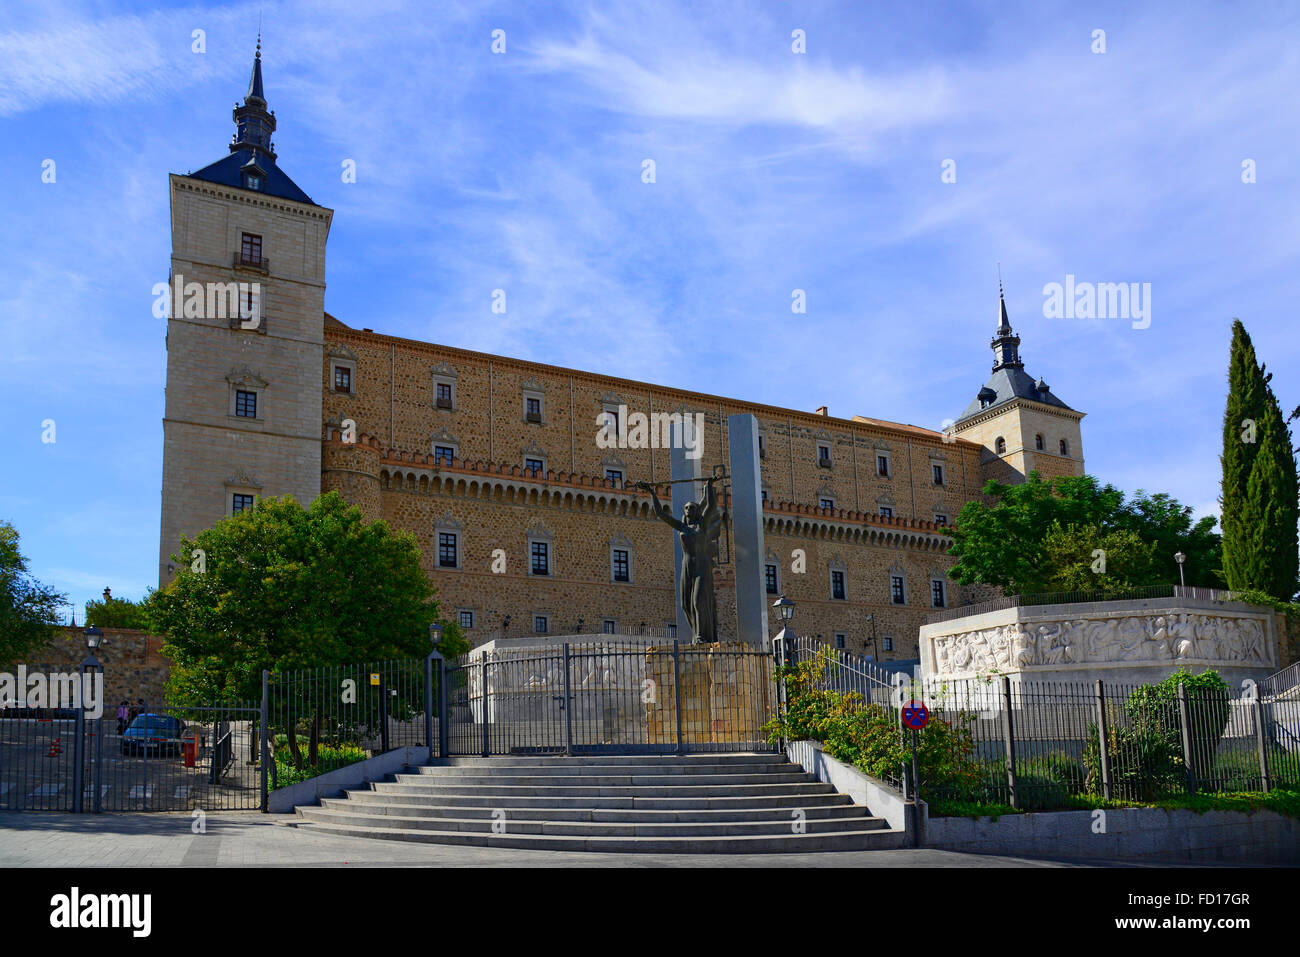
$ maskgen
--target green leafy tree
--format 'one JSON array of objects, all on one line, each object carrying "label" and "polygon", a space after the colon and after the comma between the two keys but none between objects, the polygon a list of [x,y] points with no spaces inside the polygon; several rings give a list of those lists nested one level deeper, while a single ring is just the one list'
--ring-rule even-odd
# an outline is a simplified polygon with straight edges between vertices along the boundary
[{"label": "green leafy tree", "polygon": [[[251,699],[259,696],[261,670],[293,669],[426,655],[429,651],[428,626],[439,618],[431,585],[420,566],[420,548],[408,532],[393,532],[383,520],[367,524],[358,508],[348,506],[337,492],[329,492],[304,509],[290,497],[262,499],[255,508],[224,520],[191,541],[183,536],[179,554],[172,556],[178,572],[171,584],[150,594],[145,607],[154,626],[166,635],[164,651],[174,663],[168,693],[189,700]],[[467,650],[467,643],[455,623],[445,623],[441,651],[450,658]]]},{"label": "green leafy tree", "polygon": [[1048,529],[1042,544],[1042,553],[1048,573],[1043,583],[1047,591],[1092,591],[1112,592],[1150,583],[1156,576],[1156,543],[1143,541],[1136,532],[1126,529],[1104,530],[1097,525],[1077,526],[1062,526],[1058,521]]},{"label": "green leafy tree", "polygon": [[1256,589],[1284,602],[1296,594],[1300,555],[1297,550],[1297,522],[1300,517],[1295,454],[1289,429],[1270,385],[1271,376],[1258,361],[1250,338],[1240,320],[1234,320],[1229,365],[1229,388],[1223,424],[1221,506],[1223,530],[1223,569],[1228,586],[1236,591]]},{"label": "green leafy tree", "polygon": [[59,610],[66,602],[65,596],[42,584],[29,574],[26,560],[19,550],[19,533],[8,523],[0,520],[0,665],[9,666],[42,649],[49,640],[60,623]]},{"label": "green leafy tree", "polygon": [[110,596],[108,599],[87,601],[85,608],[85,619],[87,624],[93,624],[102,628],[108,627],[144,630],[148,630],[150,626],[143,604]]},{"label": "green leafy tree", "polygon": [[[948,575],[962,584],[988,583],[1021,594],[1053,590],[1088,590],[1179,583],[1175,552],[1187,553],[1187,584],[1216,585],[1220,545],[1213,516],[1192,522],[1192,510],[1164,493],[1149,495],[1141,490],[1127,503],[1122,491],[1091,476],[1058,477],[1049,482],[1033,471],[1024,483],[1013,486],[990,480],[982,492],[995,503],[968,502],[957,516],[950,553],[959,560]],[[1106,550],[1108,577],[1092,572],[1095,549]]]}]

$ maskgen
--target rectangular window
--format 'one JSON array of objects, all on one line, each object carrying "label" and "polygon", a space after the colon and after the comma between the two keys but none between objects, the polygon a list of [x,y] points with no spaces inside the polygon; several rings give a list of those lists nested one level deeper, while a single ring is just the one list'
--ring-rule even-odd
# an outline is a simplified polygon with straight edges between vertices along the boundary
[{"label": "rectangular window", "polygon": [[434,453],[435,461],[435,465],[442,464],[450,465],[455,457],[455,448],[448,446],[435,446]]},{"label": "rectangular window", "polygon": [[262,261],[262,236],[243,232],[241,244],[241,262],[250,265],[260,265]]},{"label": "rectangular window", "polygon": [[334,383],[335,391],[345,393],[351,392],[351,369],[343,366],[336,366],[335,370]]},{"label": "rectangular window", "polygon": [[934,520],[937,525],[944,526],[948,526],[948,516],[943,513],[934,513]]},{"label": "rectangular window", "polygon": [[766,593],[773,595],[778,594],[777,567],[775,564],[765,564],[765,583]]},{"label": "rectangular window", "polygon": [[249,391],[237,390],[236,393],[235,416],[244,417],[256,418],[257,394]]},{"label": "rectangular window", "polygon": [[823,444],[818,444],[818,457],[819,465],[829,465],[831,457],[831,450],[829,445]]},{"label": "rectangular window", "polygon": [[254,505],[254,496],[249,494],[234,493],[232,497],[232,514],[237,514],[247,510],[251,510]]},{"label": "rectangular window", "polygon": [[845,633],[835,633],[835,647],[839,649],[843,649],[846,647],[847,637]]},{"label": "rectangular window", "polygon": [[458,537],[456,533],[443,532],[438,534],[438,561],[440,567],[455,568],[458,563],[457,551],[458,547]]},{"label": "rectangular window", "polygon": [[891,576],[891,600],[893,604],[905,604],[904,580],[902,576]]},{"label": "rectangular window", "polygon": [[879,513],[880,517],[891,518],[893,517],[893,512],[892,507],[880,506],[879,509]]},{"label": "rectangular window", "polygon": [[932,580],[932,605],[936,608],[941,608],[945,607],[944,581],[935,579],[937,580]]},{"label": "rectangular window", "polygon": [[534,632],[538,634],[547,634],[549,631],[549,623],[548,616],[534,616]]},{"label": "rectangular window", "polygon": [[933,483],[938,486],[944,485],[944,466],[937,464],[932,465]]},{"label": "rectangular window", "polygon": [[614,549],[612,553],[612,564],[613,580],[617,582],[630,582],[630,572],[629,551],[621,549]]},{"label": "rectangular window", "polygon": [[881,455],[877,455],[877,465],[878,475],[882,477],[889,477],[889,460],[887,456]]},{"label": "rectangular window", "polygon": [[611,635],[616,633],[616,621],[607,619],[602,621],[602,634],[611,634]]},{"label": "rectangular window", "polygon": [[623,471],[616,469],[606,469],[606,479],[612,482],[615,487],[619,487],[623,481]]},{"label": "rectangular window", "polygon": [[533,473],[534,477],[543,470],[544,465],[543,460],[534,458],[525,458],[525,469]]},{"label": "rectangular window", "polygon": [[883,636],[882,641],[882,646],[884,651],[893,651],[893,640],[892,636]]},{"label": "rectangular window", "polygon": [[525,401],[526,420],[532,422],[541,422],[541,400],[537,398],[527,397]]},{"label": "rectangular window", "polygon": [[464,630],[472,630],[474,627],[474,612],[471,610],[461,610],[459,613],[459,621],[460,627]]},{"label": "rectangular window", "polygon": [[530,544],[531,570],[532,575],[549,575],[549,543],[541,541],[535,541]]},{"label": "rectangular window", "polygon": [[436,407],[444,409],[453,409],[453,389],[450,383],[439,382],[436,386]]},{"label": "rectangular window", "polygon": [[820,498],[820,507],[824,509],[834,509],[834,500],[830,498]]},{"label": "rectangular window", "polygon": [[766,439],[764,435],[760,434],[758,437],[759,453],[760,458],[765,458],[766,454]]},{"label": "rectangular window", "polygon": [[846,598],[845,585],[845,573],[842,571],[834,570],[831,572],[832,598],[838,600],[843,600]]}]

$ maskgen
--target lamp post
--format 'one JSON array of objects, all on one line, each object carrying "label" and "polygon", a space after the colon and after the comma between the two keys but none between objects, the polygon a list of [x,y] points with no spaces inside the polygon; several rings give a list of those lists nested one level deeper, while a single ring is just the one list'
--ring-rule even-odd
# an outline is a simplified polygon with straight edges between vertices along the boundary
[{"label": "lamp post", "polygon": [[876,624],[874,616],[874,612],[873,614],[868,614],[866,620],[871,621],[873,655],[873,660],[878,661],[878,651],[876,633]]},{"label": "lamp post", "polygon": [[[443,626],[438,622],[432,622],[429,627],[429,638],[432,649],[425,661],[425,738],[430,750],[430,761],[433,757],[433,715],[436,706],[439,714],[439,757],[446,757],[447,751],[448,724],[446,720],[446,703],[445,660],[439,649],[443,636]],[[438,669],[438,687],[436,703],[433,690],[435,661]]]},{"label": "lamp post", "polygon": [[[80,813],[83,809],[84,795],[84,761],[86,732],[86,711],[88,684],[93,688],[96,673],[100,675],[98,693],[101,719],[103,704],[102,696],[103,686],[102,677],[103,667],[95,654],[103,640],[103,633],[97,626],[89,625],[84,629],[84,638],[88,654],[80,666],[80,684],[76,715],[76,728],[74,754],[73,810]],[[100,774],[102,751],[102,735],[103,725],[102,720],[95,736],[96,748],[94,767],[94,812],[99,813],[101,809]]]},{"label": "lamp post", "polygon": [[1180,587],[1185,588],[1184,567],[1187,555],[1180,551],[1175,553],[1174,558],[1178,566],[1180,577]]}]

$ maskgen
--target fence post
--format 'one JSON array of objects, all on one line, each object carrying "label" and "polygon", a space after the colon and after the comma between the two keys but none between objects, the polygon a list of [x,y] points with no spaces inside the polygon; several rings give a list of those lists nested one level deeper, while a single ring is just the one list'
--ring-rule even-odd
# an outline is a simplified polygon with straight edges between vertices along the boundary
[{"label": "fence post", "polygon": [[487,671],[488,667],[488,652],[484,651],[482,655],[481,666],[481,696],[482,740],[482,756],[486,758],[490,755],[489,722],[488,677]]},{"label": "fence post", "polygon": [[449,716],[446,661],[439,653],[438,660],[438,698],[439,720],[439,757],[447,757],[450,749],[449,744]]},{"label": "fence post", "polygon": [[1257,696],[1254,702],[1256,737],[1262,791],[1266,793],[1270,792],[1270,782],[1266,740],[1264,728],[1265,712],[1262,697]]},{"label": "fence post", "polygon": [[675,703],[676,753],[679,755],[683,754],[682,710],[681,671],[680,666],[679,643],[678,639],[674,639],[673,644],[674,684]]},{"label": "fence post", "polygon": [[105,735],[105,724],[102,716],[97,722],[98,727],[95,736],[95,748],[93,782],[94,792],[93,809],[95,814],[102,813],[102,785],[103,747],[103,739]]},{"label": "fence post", "polygon": [[1191,732],[1189,717],[1188,699],[1186,685],[1181,683],[1178,686],[1177,698],[1181,729],[1181,736],[1183,755],[1185,766],[1187,790],[1189,794],[1196,794],[1197,784],[1192,761]]},{"label": "fence post", "polygon": [[1009,793],[1009,802],[1012,808],[1019,809],[1017,786],[1014,723],[1010,679],[1009,675],[1003,675],[1002,681],[1003,687],[1004,719],[1004,741],[1006,753],[1006,765]]},{"label": "fence post", "polygon": [[1102,782],[1103,794],[1106,800],[1113,800],[1113,791],[1109,753],[1107,744],[1108,740],[1108,730],[1106,717],[1103,682],[1097,678],[1096,687],[1097,723],[1099,739],[1100,769]]},{"label": "fence post", "polygon": [[[85,671],[84,664],[81,670],[82,681],[77,698],[77,706],[74,730],[73,780],[72,813],[81,813],[83,806],[85,742],[86,727],[85,712],[85,702],[80,692],[84,690],[85,684],[84,679]],[[144,749],[147,753],[147,744],[148,738],[146,733]]]},{"label": "fence post", "polygon": [[260,786],[261,808],[263,813],[269,813],[268,767],[270,756],[268,744],[269,732],[268,726],[269,708],[268,702],[269,680],[269,672],[263,669],[262,676],[262,690],[260,708]]},{"label": "fence post", "polygon": [[434,704],[433,679],[433,660],[437,650],[426,656],[424,674],[425,743],[429,750],[429,759],[432,763],[434,754],[433,733],[433,708]]},{"label": "fence post", "polygon": [[572,722],[572,707],[570,677],[570,644],[566,641],[563,645],[563,699],[561,705],[564,715],[565,739],[565,753],[568,757],[573,755]]}]

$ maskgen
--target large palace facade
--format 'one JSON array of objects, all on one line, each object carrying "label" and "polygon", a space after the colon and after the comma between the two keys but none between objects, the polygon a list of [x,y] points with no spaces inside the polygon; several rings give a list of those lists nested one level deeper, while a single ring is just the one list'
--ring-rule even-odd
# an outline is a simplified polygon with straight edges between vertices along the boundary
[{"label": "large palace facade", "polygon": [[[642,440],[607,448],[598,423],[620,415],[626,433],[635,416],[702,415],[702,473],[728,462],[727,416],[750,412],[759,420],[767,592],[796,601],[798,632],[891,660],[916,657],[918,629],[930,611],[978,597],[945,577],[952,564],[943,528],[991,477],[1015,482],[1034,469],[1046,476],[1083,473],[1080,414],[1023,371],[1016,337],[1001,305],[992,377],[946,433],[869,418],[786,409],[383,335],[343,323],[325,312],[325,251],[333,211],[315,203],[278,167],[270,138],[276,122],[264,99],[259,52],[228,156],[192,174],[170,176],[173,298],[169,321],[159,581],[170,581],[181,534],[192,535],[266,496],[290,494],[303,503],[336,489],[365,514],[415,534],[446,618],[461,622],[473,643],[502,635],[600,633],[672,636],[676,623],[672,534],[652,513],[649,495],[627,485],[668,480],[670,450]],[[716,571],[721,633],[735,634],[735,594],[731,564]],[[186,290],[237,289],[242,312],[197,307]]]}]

